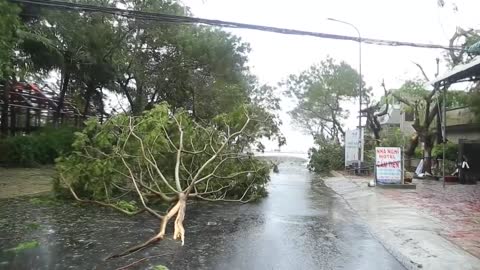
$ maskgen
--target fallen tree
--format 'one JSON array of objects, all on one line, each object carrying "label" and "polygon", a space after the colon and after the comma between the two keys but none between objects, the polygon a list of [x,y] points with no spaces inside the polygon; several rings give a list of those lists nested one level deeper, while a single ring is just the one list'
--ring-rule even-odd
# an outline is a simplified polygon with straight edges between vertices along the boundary
[{"label": "fallen tree", "polygon": [[56,184],[56,191],[68,190],[77,201],[110,207],[129,215],[133,215],[146,211],[160,220],[158,233],[146,241],[123,252],[109,257],[123,256],[164,239],[168,222],[174,218],[174,231],[173,238],[180,240],[183,246],[185,239],[185,229],[183,224],[186,214],[187,200],[194,199],[213,201],[248,202],[266,195],[265,186],[269,178],[270,164],[246,153],[245,148],[259,138],[265,136],[273,136],[277,130],[272,117],[264,111],[251,106],[243,106],[229,114],[221,114],[207,124],[201,124],[192,120],[188,113],[181,111],[174,114],[166,104],[161,104],[140,116],[118,115],[101,124],[94,120],[88,121],[84,130],[76,134],[73,153],[57,160],[58,177]]}]

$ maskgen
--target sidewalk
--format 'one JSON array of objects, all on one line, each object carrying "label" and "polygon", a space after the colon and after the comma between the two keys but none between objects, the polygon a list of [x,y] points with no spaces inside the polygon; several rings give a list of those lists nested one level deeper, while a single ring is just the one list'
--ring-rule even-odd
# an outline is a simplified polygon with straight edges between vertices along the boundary
[{"label": "sidewalk", "polygon": [[324,179],[325,184],[339,194],[359,215],[368,225],[372,234],[400,261],[409,269],[480,269],[480,185],[447,185],[444,190],[441,182],[428,180],[417,180],[417,190],[387,189],[370,188],[366,184],[372,179],[352,176],[346,176],[336,173],[334,177]]},{"label": "sidewalk", "polygon": [[55,172],[53,167],[29,168],[4,168],[0,167],[0,199],[35,194],[44,192],[48,192],[52,190],[52,178]]}]

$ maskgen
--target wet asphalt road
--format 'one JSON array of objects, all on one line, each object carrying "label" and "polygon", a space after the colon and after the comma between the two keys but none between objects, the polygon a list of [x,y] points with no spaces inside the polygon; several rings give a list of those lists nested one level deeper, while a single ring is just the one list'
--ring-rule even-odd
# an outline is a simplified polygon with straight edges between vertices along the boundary
[{"label": "wet asphalt road", "polygon": [[[32,205],[29,199],[13,199],[0,201],[0,269],[115,269],[126,265],[146,256],[157,256],[127,269],[152,269],[156,265],[162,264],[172,269],[380,269],[405,269],[369,234],[367,229],[345,203],[318,178],[309,173],[299,159],[289,159],[279,165],[280,173],[272,175],[272,180],[269,186],[269,196],[257,203],[238,205],[227,203],[193,203],[188,205],[186,221],[186,243],[183,247],[169,238],[153,247],[136,253],[126,258],[103,261],[110,252],[120,251],[149,237],[155,232],[158,222],[147,215],[132,220],[107,209],[99,208],[94,209],[67,204],[47,205]],[[37,248],[16,253],[4,250],[35,238],[41,244]],[[40,225],[38,229],[33,230],[27,225],[33,222]]]}]

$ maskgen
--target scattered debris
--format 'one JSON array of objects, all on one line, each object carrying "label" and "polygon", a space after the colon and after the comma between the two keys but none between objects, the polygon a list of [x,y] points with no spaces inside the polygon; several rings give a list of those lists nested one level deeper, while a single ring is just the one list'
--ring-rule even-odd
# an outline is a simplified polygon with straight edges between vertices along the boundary
[{"label": "scattered debris", "polygon": [[26,225],[25,223],[26,228],[28,231],[32,231],[36,230],[40,228],[40,224],[36,223],[27,223]]},{"label": "scattered debris", "polygon": [[329,238],[336,238],[336,236],[332,233],[330,232],[324,235],[326,236],[324,237]]},{"label": "scattered debris", "polygon": [[24,242],[19,244],[15,247],[10,249],[5,250],[8,251],[19,252],[25,250],[35,248],[39,246],[39,242],[35,240],[32,241],[26,242]]},{"label": "scattered debris", "polygon": [[168,270],[168,268],[166,266],[162,265],[158,265],[153,268],[155,270]]}]

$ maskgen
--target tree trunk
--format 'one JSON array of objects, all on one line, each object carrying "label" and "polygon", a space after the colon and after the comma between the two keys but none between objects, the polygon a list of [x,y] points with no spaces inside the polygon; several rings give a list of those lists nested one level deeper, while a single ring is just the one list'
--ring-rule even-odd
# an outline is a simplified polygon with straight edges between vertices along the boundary
[{"label": "tree trunk", "polygon": [[100,112],[100,123],[103,124],[104,120],[104,118],[106,115],[104,102],[103,97],[103,87],[100,87],[100,92],[98,94],[98,104]]},{"label": "tree trunk", "polygon": [[117,81],[120,86],[120,87],[123,91],[126,97],[128,102],[129,102],[130,108],[132,109],[134,105],[134,102],[128,90],[128,84],[130,80],[129,78],[128,80],[124,82],[121,80],[119,80]]},{"label": "tree trunk", "polygon": [[28,135],[30,133],[31,129],[31,109],[26,109],[26,113],[25,126],[25,131]]},{"label": "tree trunk", "polygon": [[432,158],[433,140],[433,136],[430,136],[428,134],[424,140],[424,163],[422,171],[425,173],[433,174],[432,173],[432,168],[431,170],[432,164]]},{"label": "tree trunk", "polygon": [[88,83],[87,86],[85,97],[85,106],[83,112],[84,119],[85,118],[89,117],[88,116],[90,105],[91,98],[95,90],[95,87],[93,83]]},{"label": "tree trunk", "polygon": [[57,106],[55,109],[55,115],[54,113],[53,123],[55,127],[58,127],[60,121],[62,117],[62,110],[64,106],[64,102],[69,83],[70,79],[70,74],[69,69],[65,68],[62,72],[62,87],[61,87],[58,101]]},{"label": "tree trunk", "polygon": [[406,158],[405,168],[410,168],[412,159],[413,158],[415,153],[415,149],[417,148],[419,142],[419,138],[417,134],[414,134],[410,139],[409,145],[405,152]]},{"label": "tree trunk", "polygon": [[165,216],[161,219],[159,231],[156,235],[146,241],[123,252],[119,254],[117,254],[107,257],[107,259],[125,256],[132,253],[142,249],[152,244],[164,239],[166,232],[166,228],[170,219],[177,215],[174,225],[174,240],[180,239],[182,241],[182,245],[184,245],[184,237],[185,231],[183,226],[183,222],[185,217],[186,208],[186,204],[188,197],[188,192],[186,193],[180,192],[182,193],[178,193],[178,201],[173,204],[173,207],[170,208]]},{"label": "tree trunk", "polygon": [[4,88],[3,95],[2,99],[3,99],[2,111],[1,116],[1,133],[2,137],[4,137],[8,136],[8,128],[9,124],[8,113],[10,97],[10,84],[6,81]]},{"label": "tree trunk", "polygon": [[439,110],[437,110],[436,121],[436,136],[437,144],[439,144],[443,143],[443,134],[442,130],[441,115],[441,111]]},{"label": "tree trunk", "polygon": [[16,133],[17,129],[17,123],[16,112],[17,108],[16,107],[12,107],[10,110],[10,132],[13,137]]},{"label": "tree trunk", "polygon": [[186,207],[186,202],[188,197],[189,196],[183,193],[180,193],[179,196],[178,204],[179,208],[175,222],[174,227],[174,234],[173,238],[176,240],[181,240],[183,247],[184,243],[185,229],[184,230],[183,222],[185,217]]},{"label": "tree trunk", "polygon": [[142,113],[146,108],[146,99],[143,88],[141,85],[137,85],[136,93],[135,94],[136,96],[134,97],[133,104],[131,108],[132,114],[136,116],[141,115]]}]

